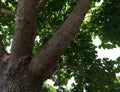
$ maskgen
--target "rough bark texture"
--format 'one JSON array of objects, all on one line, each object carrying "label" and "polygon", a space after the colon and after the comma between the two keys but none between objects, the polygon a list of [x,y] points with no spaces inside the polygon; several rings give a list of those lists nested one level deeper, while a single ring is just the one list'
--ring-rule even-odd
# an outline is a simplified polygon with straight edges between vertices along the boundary
[{"label": "rough bark texture", "polygon": [[16,25],[15,29],[13,42],[12,47],[11,55],[8,55],[5,50],[1,38],[0,41],[0,51],[1,49],[0,56],[0,92],[40,92],[40,90],[44,81],[55,72],[57,65],[57,60],[64,52],[74,36],[77,32],[87,12],[92,1],[93,0],[80,0],[75,8],[63,25],[58,30],[50,40],[34,57],[31,57],[32,50],[35,36],[36,23],[36,5],[35,0],[19,0],[18,4],[17,13]]},{"label": "rough bark texture", "polygon": [[9,65],[8,64],[8,68],[7,75],[5,75],[6,77],[4,78],[3,91],[1,92],[39,92],[42,86],[42,83],[44,83],[40,80],[34,77],[31,72],[28,68],[29,67],[27,67],[31,59],[29,56],[25,56],[23,57],[22,57],[16,60],[12,63]]},{"label": "rough bark texture", "polygon": [[13,42],[12,46],[11,57],[8,63],[8,64],[4,65],[6,66],[6,69],[2,69],[7,71],[1,71],[4,72],[3,74],[1,73],[3,77],[2,78],[3,81],[1,81],[1,88],[0,92],[39,92],[43,82],[34,77],[31,72],[28,68],[29,62],[30,64],[32,51],[35,35],[36,23],[36,4],[35,0],[19,0],[18,4],[15,27]]},{"label": "rough bark texture", "polygon": [[11,57],[13,60],[19,58],[21,56],[27,55],[31,55],[33,45],[34,41],[35,32],[36,26],[35,19],[36,21],[36,9],[35,11],[36,7],[35,9],[36,5],[35,0],[19,0],[18,5],[17,12],[17,16],[15,29],[13,41],[11,55],[12,53],[12,57]]}]

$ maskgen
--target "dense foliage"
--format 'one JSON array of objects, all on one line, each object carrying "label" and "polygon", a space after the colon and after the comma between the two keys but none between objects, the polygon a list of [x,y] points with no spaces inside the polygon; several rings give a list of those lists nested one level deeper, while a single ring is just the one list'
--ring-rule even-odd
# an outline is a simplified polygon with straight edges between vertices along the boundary
[{"label": "dense foliage", "polygon": [[[120,42],[119,38],[120,32],[120,0],[106,0],[102,1],[98,0],[94,0],[92,6],[91,4],[91,8],[86,16],[81,28],[77,30],[80,30],[73,40],[71,44],[69,45],[67,50],[64,55],[62,55],[59,61],[59,65],[58,69],[54,75],[50,78],[55,82],[54,86],[58,86],[57,87],[58,92],[83,92],[84,89],[88,92],[119,92],[120,90],[120,79],[116,77],[116,73],[119,73],[120,69],[120,58],[119,58],[115,60],[111,60],[107,58],[101,59],[97,58],[97,51],[94,49],[98,48],[92,43],[93,39],[97,36],[101,39],[102,43],[99,47],[100,48],[105,48],[109,49],[120,46]],[[78,0],[49,0],[49,1],[43,9],[39,12],[38,16],[37,31],[37,35],[33,51],[33,54],[37,52],[38,52],[45,42],[47,42],[50,38],[62,24],[69,15],[72,10],[76,4]],[[10,46],[13,36],[14,24],[15,20],[15,16],[10,15],[0,12],[0,34],[2,35],[4,44],[6,48]],[[1,7],[7,9],[14,11],[16,10],[17,2],[16,0],[3,0],[0,4]],[[55,88],[46,83],[43,89],[43,92],[55,92]],[[67,88],[66,85],[68,84],[68,80],[72,78],[74,78],[75,82],[76,83],[73,83],[71,88]],[[96,5],[96,3],[101,3],[99,6]]]}]

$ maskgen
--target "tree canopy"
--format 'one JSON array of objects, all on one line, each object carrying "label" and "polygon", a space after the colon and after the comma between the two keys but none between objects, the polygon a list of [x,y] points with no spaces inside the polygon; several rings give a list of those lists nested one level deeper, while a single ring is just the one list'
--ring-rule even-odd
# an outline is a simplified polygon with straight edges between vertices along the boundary
[{"label": "tree canopy", "polygon": [[[120,34],[120,0],[93,0],[93,1],[89,10],[78,32],[72,41],[69,45],[65,53],[61,57],[58,62],[59,62],[58,68],[54,74],[54,75],[49,78],[55,82],[54,86],[57,86],[57,90],[53,87],[46,83],[45,83],[43,88],[43,92],[85,92],[82,90],[86,90],[86,92],[119,92],[120,90],[120,78],[116,77],[116,73],[120,73],[120,60],[119,56],[116,60],[111,60],[107,58],[102,59],[98,58],[96,48],[102,48],[111,49],[116,47],[120,47],[120,42],[119,38]],[[36,54],[50,38],[54,35],[70,14],[75,6],[77,4],[78,0],[49,0],[46,4],[41,10],[37,16],[37,30],[36,37],[32,54]],[[15,17],[18,0],[2,0],[0,3],[1,10],[0,15],[0,33],[3,40],[4,45],[7,50],[10,45],[11,47],[15,25],[15,23],[16,17]],[[98,47],[93,44],[93,40],[97,36],[98,36],[102,42],[100,46]],[[67,81],[74,77],[75,82],[70,89],[65,87],[68,83],[69,82]],[[2,8],[11,11],[12,13],[13,14],[9,13],[2,12]],[[100,5],[99,6],[95,3],[100,3]]]}]

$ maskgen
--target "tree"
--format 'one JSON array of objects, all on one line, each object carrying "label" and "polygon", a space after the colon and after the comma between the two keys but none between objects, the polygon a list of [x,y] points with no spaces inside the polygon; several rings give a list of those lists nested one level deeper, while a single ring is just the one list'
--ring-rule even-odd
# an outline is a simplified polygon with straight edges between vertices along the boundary
[{"label": "tree", "polygon": [[0,86],[1,84],[0,91],[3,92],[39,92],[42,86],[44,81],[52,75],[55,71],[58,63],[57,61],[58,59],[64,52],[74,36],[77,32],[89,8],[92,1],[93,0],[89,0],[79,1],[78,2],[76,6],[70,15],[66,20],[64,23],[53,36],[43,47],[37,54],[33,56],[32,54],[32,50],[36,33],[36,25],[37,17],[36,15],[43,5],[44,6],[47,1],[48,0],[45,0],[41,1],[36,7],[36,1],[34,0],[29,0],[31,1],[25,0],[19,0],[18,2],[16,16],[15,29],[14,34],[11,51],[11,54],[8,56],[3,45],[2,40],[0,45],[1,53],[1,72],[0,76],[1,76],[0,80],[1,78]]},{"label": "tree", "polygon": [[[120,67],[119,58],[115,60],[111,60],[107,58],[101,59],[97,58],[96,46],[92,42],[93,38],[97,36],[101,39],[102,43],[98,48],[106,48],[110,49],[119,46],[119,30],[120,18],[119,13],[120,5],[119,0],[105,0],[100,6],[96,6],[96,2],[100,2],[100,0],[61,0],[44,0],[37,1],[31,0],[20,0],[16,1],[2,0],[0,10],[0,35],[1,33],[0,40],[0,92],[39,92],[40,90],[43,92],[50,92],[51,89],[55,91],[51,86],[45,83],[43,87],[44,80],[50,78],[56,83],[53,85],[58,86],[58,92],[83,92],[83,90],[90,92],[116,92],[120,91],[120,79],[116,77],[115,73],[119,73]],[[69,79],[74,78],[75,82],[72,86],[71,90],[63,87],[67,84]],[[7,52],[7,47],[12,44],[10,53]]]}]

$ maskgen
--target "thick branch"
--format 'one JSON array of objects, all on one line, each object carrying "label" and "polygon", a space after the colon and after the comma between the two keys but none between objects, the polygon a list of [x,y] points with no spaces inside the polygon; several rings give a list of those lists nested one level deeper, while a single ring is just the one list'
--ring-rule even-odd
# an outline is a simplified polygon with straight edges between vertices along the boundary
[{"label": "thick branch", "polygon": [[37,12],[41,10],[46,4],[48,0],[41,0],[37,6],[36,5],[36,10]]},{"label": "thick branch", "polygon": [[18,3],[17,13],[16,20],[14,36],[12,46],[11,56],[12,58],[10,59],[15,59],[25,55],[30,55],[32,53],[32,49],[34,41],[35,32],[36,28],[36,14],[35,10],[36,4],[35,0],[19,0]]},{"label": "thick branch", "polygon": [[70,15],[64,23],[58,30],[50,40],[41,50],[32,60],[32,62],[30,64],[30,68],[36,76],[49,77],[47,76],[51,74],[56,70],[52,67],[55,67],[57,59],[62,55],[67,48],[67,47],[70,43],[75,35],[77,33],[78,29],[82,23],[87,12],[89,8],[92,1],[93,0],[79,0],[78,4],[76,6]]},{"label": "thick branch", "polygon": [[16,13],[12,11],[5,9],[1,8],[0,11],[11,15],[15,15]]}]

